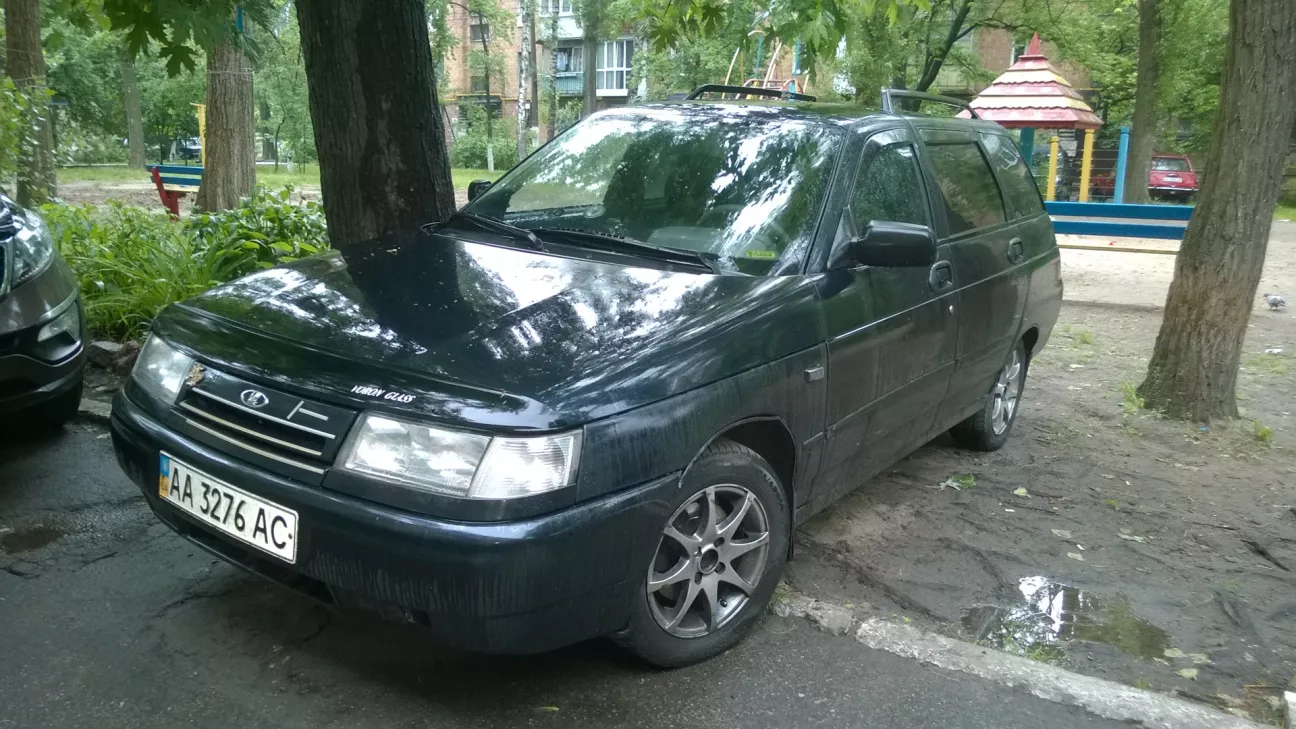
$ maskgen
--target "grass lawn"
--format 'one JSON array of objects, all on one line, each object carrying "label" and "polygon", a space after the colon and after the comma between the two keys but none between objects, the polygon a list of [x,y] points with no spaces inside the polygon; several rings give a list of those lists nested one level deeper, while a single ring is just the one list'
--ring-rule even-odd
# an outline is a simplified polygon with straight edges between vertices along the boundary
[{"label": "grass lawn", "polygon": [[1296,221],[1296,207],[1290,206],[1279,205],[1275,212],[1274,217],[1277,219],[1284,219],[1292,221]]},{"label": "grass lawn", "polygon": [[[148,181],[150,176],[146,171],[131,169],[124,166],[98,166],[94,167],[61,167],[57,172],[59,182],[125,182]],[[290,174],[282,164],[277,173],[272,165],[257,165],[257,181],[275,189],[286,185],[319,185],[320,181],[318,164],[297,165]],[[478,179],[497,179],[503,172],[493,173],[478,169],[455,168],[451,170],[454,189],[466,189],[469,182]]]}]

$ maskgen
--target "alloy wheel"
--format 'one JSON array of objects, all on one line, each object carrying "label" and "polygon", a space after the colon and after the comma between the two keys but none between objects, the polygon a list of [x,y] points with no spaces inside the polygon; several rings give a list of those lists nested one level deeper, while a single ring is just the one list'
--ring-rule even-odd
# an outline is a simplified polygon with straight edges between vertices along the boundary
[{"label": "alloy wheel", "polygon": [[769,547],[769,523],[764,506],[753,492],[737,484],[720,484],[701,490],[679,507],[668,521],[648,573],[646,585],[649,608],[658,625],[669,634],[683,638],[695,638],[710,634],[722,627],[739,613],[751,598],[763,572]]},{"label": "alloy wheel", "polygon": [[991,418],[992,429],[995,436],[1005,432],[1011,423],[1018,404],[1023,378],[1023,364],[1018,350],[1014,349],[1011,360],[1003,369],[999,375],[992,393],[993,400]]}]

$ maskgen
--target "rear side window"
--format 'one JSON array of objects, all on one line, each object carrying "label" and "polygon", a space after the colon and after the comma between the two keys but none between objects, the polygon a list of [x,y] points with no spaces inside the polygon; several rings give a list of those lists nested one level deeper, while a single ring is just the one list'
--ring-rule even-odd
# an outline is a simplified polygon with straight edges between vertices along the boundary
[{"label": "rear side window", "polygon": [[1017,146],[1010,137],[994,134],[982,134],[981,138],[1003,186],[1003,195],[1013,219],[1034,216],[1044,211],[1042,200],[1036,182],[1021,156]]},{"label": "rear side window", "polygon": [[871,220],[930,225],[927,201],[913,147],[908,144],[897,144],[880,149],[864,165],[857,180],[850,210],[858,231]]},{"label": "rear side window", "polygon": [[969,142],[928,144],[928,156],[944,200],[950,235],[998,224],[1005,221],[1003,205],[998,187],[990,168],[978,145]]}]

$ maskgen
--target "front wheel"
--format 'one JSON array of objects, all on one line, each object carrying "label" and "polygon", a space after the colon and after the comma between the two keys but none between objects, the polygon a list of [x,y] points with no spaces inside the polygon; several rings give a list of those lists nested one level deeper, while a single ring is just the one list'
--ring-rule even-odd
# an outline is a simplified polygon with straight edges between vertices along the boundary
[{"label": "front wheel", "polygon": [[950,432],[958,444],[971,449],[983,451],[995,451],[1006,443],[1019,410],[1029,363],[1023,342],[1018,341],[986,396],[983,407],[980,411],[953,427]]},{"label": "front wheel", "polygon": [[788,548],[790,512],[785,493],[769,464],[751,449],[726,439],[711,445],[684,475],[673,513],[663,526],[658,546],[646,569],[643,587],[635,597],[628,626],[614,640],[651,664],[665,668],[689,665],[711,658],[738,643],[752,628],[772,596],[785,564]]}]

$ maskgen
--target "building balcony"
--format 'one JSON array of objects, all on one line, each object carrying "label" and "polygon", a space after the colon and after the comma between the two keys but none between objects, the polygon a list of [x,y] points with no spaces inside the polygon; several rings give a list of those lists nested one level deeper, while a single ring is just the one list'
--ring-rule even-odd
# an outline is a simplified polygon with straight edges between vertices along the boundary
[{"label": "building balcony", "polygon": [[561,96],[579,96],[583,95],[583,82],[584,80],[582,72],[560,72],[555,74],[557,93]]}]

